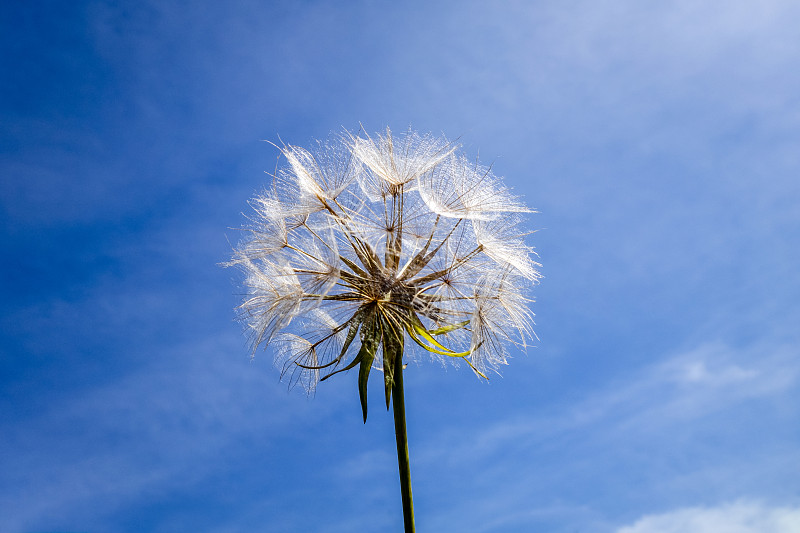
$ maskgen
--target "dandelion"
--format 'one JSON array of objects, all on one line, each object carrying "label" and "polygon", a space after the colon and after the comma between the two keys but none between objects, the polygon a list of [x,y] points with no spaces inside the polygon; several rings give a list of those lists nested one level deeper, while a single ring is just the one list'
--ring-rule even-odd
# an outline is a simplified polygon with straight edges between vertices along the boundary
[{"label": "dandelion", "polygon": [[270,187],[250,202],[255,213],[229,264],[243,268],[247,295],[238,310],[249,330],[253,347],[273,345],[276,365],[291,385],[300,384],[311,394],[319,382],[358,366],[358,387],[363,419],[367,419],[367,381],[373,369],[382,372],[387,409],[393,405],[406,532],[414,530],[403,392],[404,362],[423,356],[468,367],[482,379],[507,363],[509,344],[523,348],[534,335],[527,288],[541,277],[520,227],[521,215],[530,212],[489,169],[456,153],[458,147],[443,138],[411,132],[394,137],[390,130],[374,136],[345,134],[318,145],[311,151],[295,146],[278,147],[289,165],[275,172]]}]

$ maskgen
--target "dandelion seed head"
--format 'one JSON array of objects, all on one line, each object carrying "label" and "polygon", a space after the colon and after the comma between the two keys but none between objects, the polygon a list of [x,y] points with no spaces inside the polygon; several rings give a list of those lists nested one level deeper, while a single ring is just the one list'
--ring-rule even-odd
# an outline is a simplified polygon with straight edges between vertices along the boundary
[{"label": "dandelion seed head", "polygon": [[525,242],[522,214],[530,212],[489,169],[457,153],[457,146],[443,138],[408,131],[396,137],[388,128],[384,133],[372,135],[346,133],[308,149],[294,146],[277,146],[287,163],[275,172],[271,186],[251,200],[250,224],[229,263],[244,270],[246,295],[238,311],[251,334],[252,347],[273,345],[276,365],[285,379],[312,392],[321,379],[359,364],[381,369],[389,381],[398,352],[407,359],[427,355],[438,361],[465,364],[481,375],[507,364],[509,345],[523,347],[535,337],[528,290],[541,277],[531,249]]}]

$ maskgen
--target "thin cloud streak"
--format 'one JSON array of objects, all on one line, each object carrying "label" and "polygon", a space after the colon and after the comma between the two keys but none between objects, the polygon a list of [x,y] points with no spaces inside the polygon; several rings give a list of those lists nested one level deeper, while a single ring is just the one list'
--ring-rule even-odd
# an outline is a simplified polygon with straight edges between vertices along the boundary
[{"label": "thin cloud streak", "polygon": [[[32,419],[25,420],[6,431],[2,449],[4,480],[0,506],[3,528],[10,531],[59,526],[71,520],[85,521],[88,515],[100,521],[120,508],[146,499],[152,491],[174,490],[193,485],[225,465],[217,460],[225,451],[240,442],[253,440],[268,416],[268,426],[274,431],[292,420],[294,402],[278,397],[268,400],[258,390],[266,378],[264,372],[241,356],[239,365],[226,354],[236,353],[240,345],[238,336],[207,337],[160,353],[152,363],[115,381],[86,389]],[[253,428],[254,401],[282,405],[257,414],[261,423]],[[263,440],[261,446],[270,446],[269,440]]]},{"label": "thin cloud streak", "polygon": [[[662,431],[676,424],[705,417],[743,402],[763,397],[782,397],[797,384],[800,373],[800,359],[793,346],[756,347],[741,351],[718,343],[712,343],[663,359],[655,358],[656,363],[632,376],[627,376],[606,389],[589,394],[586,398],[554,413],[516,419],[491,427],[472,437],[466,445],[450,443],[430,445],[426,461],[449,460],[456,462],[466,459],[498,454],[511,442],[518,444],[521,439],[535,441],[555,435],[601,425],[604,432],[612,433],[622,428],[639,433],[654,430]],[[628,439],[632,433],[624,432]]]},{"label": "thin cloud streak", "polygon": [[[508,417],[506,421],[478,430],[467,439],[445,431],[428,439],[421,450],[423,469],[440,469],[446,479],[457,478],[464,465],[481,465],[478,479],[460,479],[462,490],[481,497],[466,508],[452,501],[436,517],[468,524],[491,522],[490,517],[502,516],[505,527],[559,527],[564,524],[580,524],[598,531],[611,531],[613,513],[640,500],[679,503],[691,498],[748,497],[780,498],[792,490],[784,465],[797,461],[798,453],[781,444],[788,435],[774,433],[768,438],[742,438],[748,427],[782,428],[798,414],[785,404],[796,398],[800,361],[793,346],[753,347],[743,350],[712,343],[656,361],[645,369],[562,407],[540,407],[537,415]],[[708,438],[727,440],[726,448],[710,455],[705,443]],[[644,481],[657,476],[656,486]],[[784,406],[766,413],[772,404]],[[607,501],[606,493],[614,494],[614,502]],[[546,522],[547,509],[560,509],[552,512]],[[594,478],[593,489],[584,484]],[[694,464],[689,470],[679,464]]]},{"label": "thin cloud streak", "polygon": [[660,514],[644,516],[632,525],[619,528],[616,533],[793,533],[800,530],[800,507],[769,506],[762,502],[742,500],[714,507],[698,507],[684,508]]}]

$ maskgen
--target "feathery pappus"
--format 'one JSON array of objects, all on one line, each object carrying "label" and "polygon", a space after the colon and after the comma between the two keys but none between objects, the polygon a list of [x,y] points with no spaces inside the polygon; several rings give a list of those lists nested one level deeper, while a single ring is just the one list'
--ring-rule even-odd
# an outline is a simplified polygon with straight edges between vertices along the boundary
[{"label": "feathery pappus", "polygon": [[383,371],[388,408],[395,377],[406,359],[425,354],[439,360],[465,364],[481,377],[507,363],[509,343],[523,347],[534,335],[528,290],[541,277],[520,225],[525,213],[531,213],[489,169],[459,153],[457,146],[442,137],[407,132],[396,137],[388,128],[384,134],[343,133],[308,149],[289,145],[277,146],[287,164],[276,171],[270,186],[250,201],[254,212],[230,263],[244,270],[247,295],[238,310],[251,335],[253,348],[270,345],[274,349],[276,365],[292,385],[299,384],[311,393],[319,381],[358,366],[362,411],[366,421],[366,384],[372,368]]}]

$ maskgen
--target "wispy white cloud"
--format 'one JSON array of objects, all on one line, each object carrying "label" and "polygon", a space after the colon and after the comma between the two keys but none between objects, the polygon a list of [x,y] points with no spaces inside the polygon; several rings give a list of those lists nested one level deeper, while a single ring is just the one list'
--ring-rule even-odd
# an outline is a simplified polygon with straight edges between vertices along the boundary
[{"label": "wispy white cloud", "polygon": [[759,345],[746,348],[735,348],[719,343],[708,343],[686,352],[675,355],[647,370],[638,379],[634,378],[629,387],[623,389],[624,404],[637,406],[637,412],[630,413],[631,421],[643,427],[657,425],[668,426],[675,423],[700,419],[721,410],[732,408],[746,401],[768,397],[780,398],[791,388],[797,384],[800,373],[800,361],[796,347],[789,345]]},{"label": "wispy white cloud", "polygon": [[[284,387],[264,387],[264,383],[276,383],[269,363],[250,365],[241,339],[237,334],[224,333],[153,351],[147,364],[118,378],[88,386],[32,416],[22,416],[5,430],[0,452],[3,478],[0,482],[0,527],[5,531],[29,531],[33,529],[62,528],[71,522],[100,528],[106,518],[121,509],[144,505],[157,493],[187,490],[225,468],[227,457],[239,455],[248,443],[257,442],[260,449],[271,450],[273,434],[290,424],[305,428],[327,412],[330,404],[310,405],[285,394]],[[264,471],[264,483],[274,482],[277,474]]]},{"label": "wispy white cloud", "polygon": [[755,346],[744,349],[727,346],[721,343],[708,343],[683,352],[655,359],[655,363],[639,371],[620,377],[603,389],[588,392],[584,398],[562,408],[543,408],[538,414],[507,419],[474,435],[466,443],[463,439],[449,445],[433,445],[428,451],[431,461],[446,457],[457,462],[464,458],[496,454],[510,443],[518,443],[520,439],[533,440],[545,439],[561,433],[582,431],[599,426],[604,435],[626,430],[625,439],[645,433],[667,431],[679,424],[690,423],[750,400],[762,398],[781,398],[798,383],[800,375],[800,356],[794,346]]},{"label": "wispy white cloud", "polygon": [[[440,468],[472,494],[483,494],[466,509],[454,504],[441,514],[451,518],[466,513],[474,523],[489,520],[508,527],[546,527],[554,532],[557,524],[590,524],[593,530],[611,530],[607,519],[619,511],[652,499],[679,504],[706,503],[709,498],[780,497],[793,486],[784,469],[798,459],[782,429],[796,416],[800,360],[793,346],[762,346],[736,349],[721,343],[711,343],[663,358],[643,369],[618,378],[599,390],[588,391],[583,398],[559,407],[539,407],[534,414],[512,416],[465,436],[463,430],[439,433],[426,442],[418,454],[424,469]],[[453,472],[480,472],[475,478]],[[566,498],[554,498],[554,494],[572,494]],[[767,432],[754,440],[753,432]],[[613,501],[607,501],[605,494],[613,494]]]},{"label": "wispy white cloud", "polygon": [[784,507],[770,506],[763,503],[743,500],[714,507],[695,507],[683,508],[664,513],[644,516],[631,525],[619,528],[616,533],[795,533],[800,530],[800,507]]}]

